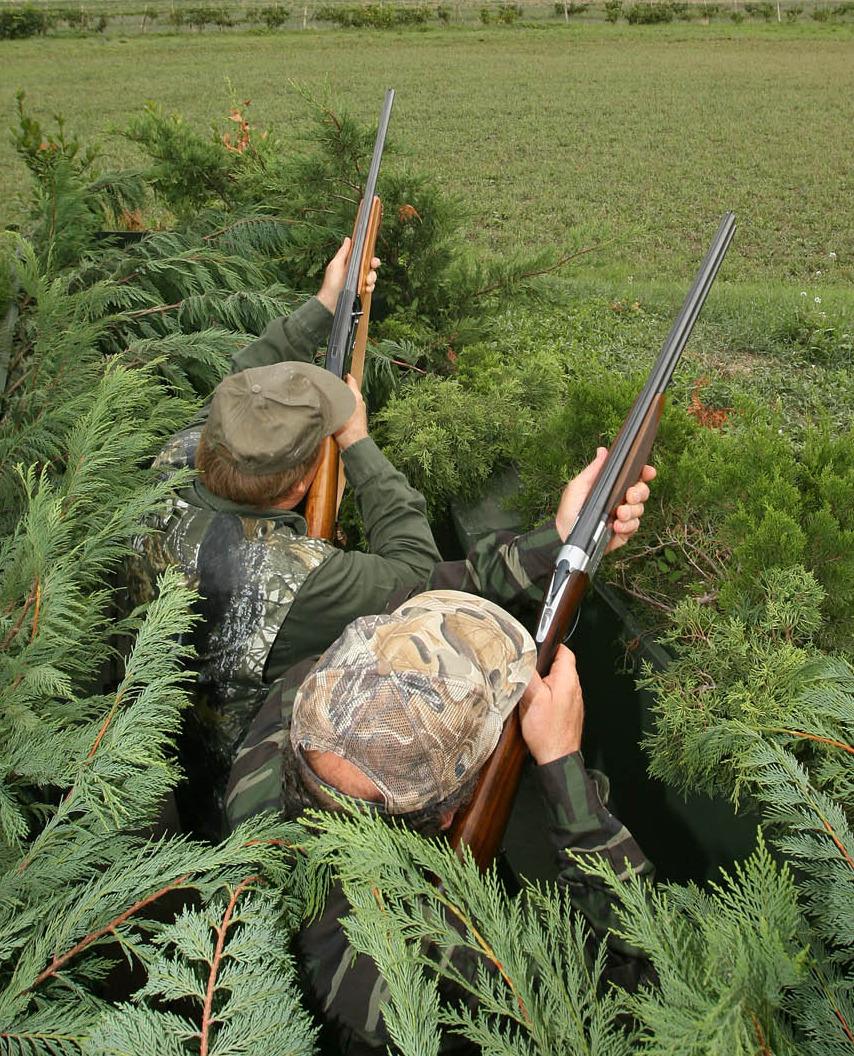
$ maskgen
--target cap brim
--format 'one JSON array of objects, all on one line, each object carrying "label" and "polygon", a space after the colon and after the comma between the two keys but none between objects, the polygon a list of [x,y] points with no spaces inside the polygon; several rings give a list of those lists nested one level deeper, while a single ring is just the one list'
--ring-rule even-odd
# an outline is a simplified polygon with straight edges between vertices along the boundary
[{"label": "cap brim", "polygon": [[356,406],[356,399],[347,384],[330,371],[314,364],[298,363],[290,363],[289,365],[305,375],[320,392],[327,401],[329,408],[328,424],[329,428],[327,436],[337,431],[352,415]]}]

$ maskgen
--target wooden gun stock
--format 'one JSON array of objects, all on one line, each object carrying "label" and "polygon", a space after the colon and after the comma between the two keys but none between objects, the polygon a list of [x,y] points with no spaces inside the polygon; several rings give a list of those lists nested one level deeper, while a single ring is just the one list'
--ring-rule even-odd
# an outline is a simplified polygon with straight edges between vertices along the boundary
[{"label": "wooden gun stock", "polygon": [[[621,505],[627,489],[639,479],[643,468],[647,463],[656,437],[666,401],[666,394],[662,391],[656,398],[646,414],[640,427],[631,444],[630,448],[611,492],[609,508],[612,517],[615,516],[617,506]],[[609,456],[614,452],[626,428],[625,422],[609,450]]]},{"label": "wooden gun stock", "polygon": [[[346,482],[341,464],[340,452],[334,438],[328,437],[323,441],[320,465],[306,498],[305,515],[309,536],[331,541],[334,537],[338,511]],[[379,197],[375,196],[371,205],[367,234],[359,267],[359,281],[358,290],[361,312],[356,330],[351,361],[350,372],[361,387],[363,375],[370,313],[371,295],[365,289],[371,261],[375,254],[375,248],[382,217],[382,204]]]}]

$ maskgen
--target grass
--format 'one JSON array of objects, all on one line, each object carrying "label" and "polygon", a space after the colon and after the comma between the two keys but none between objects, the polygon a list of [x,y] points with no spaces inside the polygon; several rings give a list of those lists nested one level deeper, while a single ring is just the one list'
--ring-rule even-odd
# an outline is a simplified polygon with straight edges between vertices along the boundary
[{"label": "grass", "polygon": [[[853,27],[845,24],[616,26],[590,23],[531,28],[432,29],[395,32],[346,31],[259,33],[240,32],[121,37],[46,38],[0,43],[4,68],[1,107],[11,117],[15,89],[24,88],[37,115],[61,112],[84,138],[121,125],[149,98],[205,125],[227,112],[231,93],[251,100],[255,123],[298,131],[305,119],[305,103],[286,83],[292,78],[315,93],[330,89],[342,104],[366,118],[376,112],[386,84],[398,89],[392,132],[409,165],[429,169],[470,207],[470,238],[499,253],[520,245],[608,243],[585,259],[575,275],[606,284],[688,280],[723,210],[734,208],[741,224],[724,273],[729,282],[794,284],[820,293],[852,279],[851,154],[847,144],[854,96]],[[0,141],[4,221],[21,217],[24,169],[7,141]],[[131,145],[112,137],[106,152],[123,161],[133,156]]]}]

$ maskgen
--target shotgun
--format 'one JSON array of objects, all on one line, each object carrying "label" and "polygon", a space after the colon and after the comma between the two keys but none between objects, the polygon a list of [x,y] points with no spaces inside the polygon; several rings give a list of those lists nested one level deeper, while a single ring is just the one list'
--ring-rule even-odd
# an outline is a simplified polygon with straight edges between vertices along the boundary
[{"label": "shotgun", "polygon": [[[372,158],[355,222],[345,283],[337,301],[324,366],[343,380],[349,371],[361,385],[367,336],[371,297],[364,289],[382,217],[382,204],[375,191],[395,93],[393,89],[387,89],[381,113]],[[320,466],[306,498],[305,515],[310,536],[329,540],[333,538],[344,482],[339,450],[331,435],[323,441]]]},{"label": "shotgun", "polygon": [[[637,481],[650,453],[664,408],[665,392],[726,253],[735,231],[735,215],[729,211],[722,219],[711,246],[654,365],[612,445],[607,458],[558,555],[538,621],[535,637],[538,649],[537,670],[542,676],[549,672],[557,648],[573,629],[577,611],[610,539],[616,508],[623,502],[627,488]],[[464,842],[481,868],[488,868],[498,852],[511,810],[527,754],[517,708],[506,721],[499,743],[482,770],[476,789],[467,807],[456,814],[449,838],[455,848]]]}]

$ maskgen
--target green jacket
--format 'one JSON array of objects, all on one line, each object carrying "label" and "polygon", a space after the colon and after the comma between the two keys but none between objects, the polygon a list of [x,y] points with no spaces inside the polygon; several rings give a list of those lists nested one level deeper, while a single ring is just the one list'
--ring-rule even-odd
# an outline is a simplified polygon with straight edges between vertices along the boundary
[{"label": "green jacket", "polygon": [[[154,597],[157,576],[168,566],[180,565],[189,584],[199,591],[199,620],[194,637],[203,726],[213,733],[213,751],[225,764],[273,682],[299,659],[322,652],[355,617],[383,611],[390,595],[423,582],[440,558],[427,519],[424,499],[389,462],[369,437],[342,452],[344,467],[363,520],[371,553],[342,551],[321,540],[306,538],[306,520],[298,512],[246,507],[215,496],[198,480],[177,491],[154,521],[154,532],[137,539],[129,576],[131,598],[136,604]],[[234,356],[233,371],[289,360],[311,361],[330,330],[332,315],[314,297],[286,319],[273,320],[262,336]],[[167,474],[192,466],[205,416],[204,410],[199,418],[169,441],[154,464]]]},{"label": "green jacket", "polygon": [[[620,874],[627,868],[638,875],[652,876],[652,867],[627,829],[607,811],[608,783],[604,775],[586,771],[580,752],[535,768],[546,805],[545,825],[559,866],[558,883],[569,891],[573,905],[585,916],[595,936],[605,938],[614,921],[613,903],[606,888],[565,855],[569,848],[582,860],[586,856],[606,857]],[[332,1036],[332,1051],[347,1056],[384,1052],[389,1041],[381,1015],[386,988],[372,961],[363,955],[354,957],[339,921],[350,909],[339,886],[333,885],[322,915],[301,930],[296,943],[310,998]],[[314,663],[308,658],[290,670],[270,694],[252,724],[232,767],[225,799],[229,828],[262,811],[282,811],[282,752],[291,751],[288,734],[295,693]],[[531,573],[540,573],[550,552],[553,563],[556,533],[552,525],[514,540],[487,537],[461,562],[445,562],[436,567],[423,589],[467,589],[487,585],[486,596],[506,606],[540,593]],[[612,938],[609,942],[609,975],[629,985],[644,971],[638,953]],[[461,950],[460,971],[475,971],[478,965],[467,950]],[[404,599],[400,596],[389,601],[389,612]],[[440,1051],[451,1053],[452,1040]]]}]

